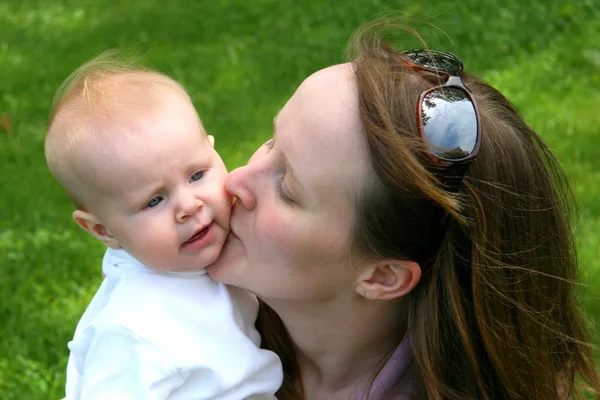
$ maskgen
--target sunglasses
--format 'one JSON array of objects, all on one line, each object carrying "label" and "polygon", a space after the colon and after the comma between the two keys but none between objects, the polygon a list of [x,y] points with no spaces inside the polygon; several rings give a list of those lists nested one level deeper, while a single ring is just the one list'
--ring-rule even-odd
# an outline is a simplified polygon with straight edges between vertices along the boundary
[{"label": "sunglasses", "polygon": [[455,189],[465,176],[469,163],[476,157],[480,146],[480,129],[478,109],[471,93],[464,85],[459,76],[463,69],[463,62],[452,53],[429,50],[411,50],[400,53],[408,60],[410,68],[416,71],[428,71],[441,78],[438,85],[423,92],[420,96],[418,104],[417,116],[420,134],[427,147],[426,154],[436,167],[444,172],[444,184],[450,189]]}]

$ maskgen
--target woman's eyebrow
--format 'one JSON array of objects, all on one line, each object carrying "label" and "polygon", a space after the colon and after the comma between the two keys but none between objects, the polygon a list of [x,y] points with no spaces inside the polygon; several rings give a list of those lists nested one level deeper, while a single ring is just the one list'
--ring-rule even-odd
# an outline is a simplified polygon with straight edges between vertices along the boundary
[{"label": "woman's eyebrow", "polygon": [[[299,191],[299,195],[304,195],[304,188],[302,184],[295,173],[294,169],[286,156],[282,152],[282,155],[284,162],[286,172],[290,175],[292,180]],[[278,118],[281,111],[280,109],[276,115],[273,119],[273,141],[275,141],[277,131],[276,127]]]},{"label": "woman's eyebrow", "polygon": [[284,162],[285,168],[286,173],[289,174],[296,187],[298,188],[299,193],[297,194],[302,195],[304,194],[304,188],[302,184],[295,173],[294,169],[285,155],[283,155]]},{"label": "woman's eyebrow", "polygon": [[276,125],[278,117],[281,111],[282,110],[279,110],[273,119],[273,137],[277,136],[276,135]]}]

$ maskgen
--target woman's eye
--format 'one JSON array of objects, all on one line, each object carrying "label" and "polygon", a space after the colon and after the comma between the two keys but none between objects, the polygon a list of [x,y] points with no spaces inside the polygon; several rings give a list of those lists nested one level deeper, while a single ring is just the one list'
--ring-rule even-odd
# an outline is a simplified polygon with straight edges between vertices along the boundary
[{"label": "woman's eye", "polygon": [[197,172],[191,176],[190,181],[191,182],[198,181],[202,179],[205,173],[204,171],[199,171]]},{"label": "woman's eye", "polygon": [[163,197],[161,196],[156,196],[153,198],[147,203],[146,207],[149,208],[153,208],[157,206],[163,199]]},{"label": "woman's eye", "polygon": [[294,202],[292,198],[291,198],[284,192],[283,187],[283,176],[278,182],[276,187],[278,195],[285,203],[289,204],[293,204]]}]

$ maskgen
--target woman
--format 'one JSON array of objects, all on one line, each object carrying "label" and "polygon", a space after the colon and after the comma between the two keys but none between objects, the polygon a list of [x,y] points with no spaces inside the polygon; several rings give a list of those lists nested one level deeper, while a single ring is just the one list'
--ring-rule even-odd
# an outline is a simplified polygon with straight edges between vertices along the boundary
[{"label": "woman", "polygon": [[324,69],[307,78],[275,118],[273,139],[259,149],[245,166],[232,172],[226,182],[227,190],[237,198],[232,211],[231,233],[219,260],[208,269],[216,280],[251,290],[264,302],[258,324],[264,337],[264,346],[277,352],[284,362],[285,382],[279,393],[279,399],[549,399],[582,398],[576,380],[585,382],[596,396],[600,391],[600,378],[594,365],[581,311],[576,304],[572,283],[577,277],[577,264],[568,215],[570,194],[561,168],[539,136],[531,130],[504,96],[462,69],[461,61],[451,54],[425,51],[398,52],[375,36],[359,33],[352,42],[358,50],[352,62]]}]

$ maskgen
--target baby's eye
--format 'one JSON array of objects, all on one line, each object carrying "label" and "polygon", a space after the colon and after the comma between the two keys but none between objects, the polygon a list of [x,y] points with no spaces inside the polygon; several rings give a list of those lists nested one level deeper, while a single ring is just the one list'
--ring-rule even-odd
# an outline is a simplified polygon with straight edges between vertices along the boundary
[{"label": "baby's eye", "polygon": [[204,171],[199,171],[197,172],[191,176],[190,181],[191,182],[198,181],[202,179],[205,173]]},{"label": "baby's eye", "polygon": [[149,208],[153,208],[157,206],[163,199],[163,197],[161,196],[156,196],[153,198],[147,203],[146,207]]}]

